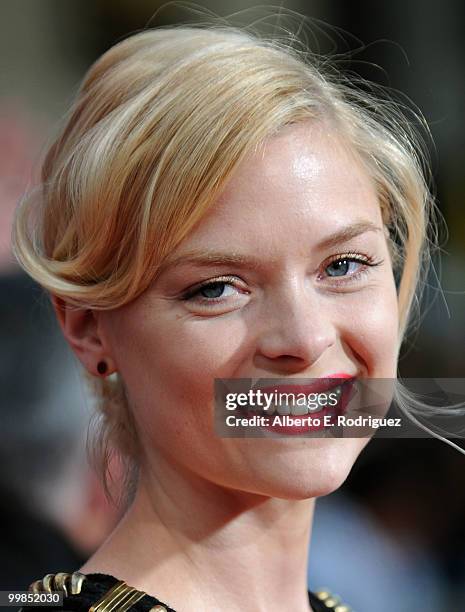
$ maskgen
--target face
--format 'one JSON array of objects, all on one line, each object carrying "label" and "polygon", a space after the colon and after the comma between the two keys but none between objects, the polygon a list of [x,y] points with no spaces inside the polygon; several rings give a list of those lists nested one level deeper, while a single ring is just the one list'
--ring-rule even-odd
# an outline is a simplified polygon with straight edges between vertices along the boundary
[{"label": "face", "polygon": [[[376,192],[360,161],[324,126],[302,123],[287,127],[266,142],[263,150],[243,161],[208,214],[170,256],[161,274],[141,296],[122,308],[102,313],[101,323],[116,366],[125,381],[146,461],[161,480],[168,469],[238,490],[280,498],[301,499],[328,494],[341,485],[368,439],[285,437],[279,439],[218,437],[213,428],[213,382],[215,378],[317,378],[341,372],[365,378],[392,378],[396,377],[398,315],[396,290]],[[222,255],[205,263],[207,253]],[[238,261],[220,261],[234,255]]]}]

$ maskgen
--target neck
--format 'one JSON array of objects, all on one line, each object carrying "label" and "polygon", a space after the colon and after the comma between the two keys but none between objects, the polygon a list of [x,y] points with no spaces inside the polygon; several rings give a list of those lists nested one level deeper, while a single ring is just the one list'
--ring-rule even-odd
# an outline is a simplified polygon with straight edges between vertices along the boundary
[{"label": "neck", "polygon": [[111,574],[137,589],[155,596],[175,609],[193,609],[208,612],[219,609],[264,611],[291,609],[296,612],[309,612],[307,588],[307,559],[314,500],[287,500],[244,492],[218,485],[193,475],[174,470],[162,478],[159,470],[156,475],[147,471],[142,472],[134,501],[118,526],[97,552],[81,569],[84,573],[100,572]]}]

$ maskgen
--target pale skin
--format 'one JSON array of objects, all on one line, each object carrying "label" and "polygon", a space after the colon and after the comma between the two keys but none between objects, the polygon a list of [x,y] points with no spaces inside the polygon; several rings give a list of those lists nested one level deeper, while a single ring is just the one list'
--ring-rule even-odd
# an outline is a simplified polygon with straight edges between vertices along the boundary
[{"label": "pale skin", "polygon": [[[170,256],[170,261],[194,250],[254,257],[257,265],[185,263],[166,269],[139,298],[113,311],[67,311],[59,299],[54,302],[65,337],[84,366],[96,376],[96,364],[103,359],[124,378],[143,450],[140,481],[134,501],[116,529],[79,571],[108,573],[170,604],[175,610],[276,612],[284,610],[308,612],[307,558],[315,498],[335,491],[344,481],[368,439],[326,438],[241,439],[217,437],[212,428],[213,378],[315,378],[341,372],[366,378],[395,378],[397,369],[398,310],[396,289],[377,194],[363,164],[325,125],[303,123],[287,127],[267,141],[263,151],[250,156],[236,171],[212,209]],[[181,297],[200,282],[213,281],[226,275],[232,278],[187,300]],[[321,246],[330,235],[358,223],[358,235]],[[348,253],[378,265],[341,260]]]}]

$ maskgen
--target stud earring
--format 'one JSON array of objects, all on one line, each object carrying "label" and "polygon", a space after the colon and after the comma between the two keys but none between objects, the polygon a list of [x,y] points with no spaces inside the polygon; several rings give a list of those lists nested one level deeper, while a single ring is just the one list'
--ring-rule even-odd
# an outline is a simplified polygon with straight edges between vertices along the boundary
[{"label": "stud earring", "polygon": [[101,374],[105,374],[107,370],[107,365],[106,361],[102,360],[101,362],[100,360],[97,366],[97,369],[100,375]]}]

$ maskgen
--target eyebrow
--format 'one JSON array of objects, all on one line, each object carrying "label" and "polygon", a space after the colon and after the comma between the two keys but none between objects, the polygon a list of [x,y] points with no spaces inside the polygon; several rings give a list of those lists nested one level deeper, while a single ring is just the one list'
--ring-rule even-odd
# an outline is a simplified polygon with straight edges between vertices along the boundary
[{"label": "eyebrow", "polygon": [[[192,265],[201,267],[226,265],[234,265],[241,268],[259,269],[263,263],[256,258],[238,253],[225,253],[216,251],[200,250],[193,250],[183,253],[177,257],[166,260],[159,269],[159,273],[184,265]],[[322,250],[337,246],[369,231],[382,232],[382,228],[369,221],[360,221],[349,225],[340,229],[326,237],[317,244],[315,248],[318,250]]]}]

